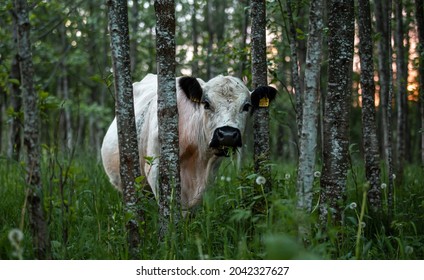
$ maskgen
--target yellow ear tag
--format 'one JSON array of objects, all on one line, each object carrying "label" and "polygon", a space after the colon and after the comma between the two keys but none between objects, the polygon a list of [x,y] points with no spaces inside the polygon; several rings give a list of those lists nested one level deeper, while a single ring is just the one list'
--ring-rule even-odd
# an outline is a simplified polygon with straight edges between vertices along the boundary
[{"label": "yellow ear tag", "polygon": [[267,97],[262,97],[259,101],[259,107],[268,107],[269,105],[269,98]]}]

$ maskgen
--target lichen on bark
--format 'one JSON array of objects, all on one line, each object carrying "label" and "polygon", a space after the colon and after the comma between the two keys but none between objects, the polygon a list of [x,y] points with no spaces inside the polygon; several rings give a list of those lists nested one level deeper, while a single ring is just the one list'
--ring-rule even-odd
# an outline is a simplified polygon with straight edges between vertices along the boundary
[{"label": "lichen on bark", "polygon": [[158,77],[158,112],[160,156],[159,157],[159,198],[160,226],[160,238],[163,238],[173,224],[178,222],[181,210],[180,195],[181,195],[179,157],[178,124],[178,114],[176,92],[175,69],[175,4],[173,0],[164,0],[160,1],[155,1],[154,5],[156,14],[156,39],[157,55]]}]

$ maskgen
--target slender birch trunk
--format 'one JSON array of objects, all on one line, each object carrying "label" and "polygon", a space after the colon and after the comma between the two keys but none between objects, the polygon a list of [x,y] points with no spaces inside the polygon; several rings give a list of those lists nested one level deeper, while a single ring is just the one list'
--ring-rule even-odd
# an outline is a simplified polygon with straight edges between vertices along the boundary
[{"label": "slender birch trunk", "polygon": [[310,9],[309,26],[306,58],[304,87],[305,91],[303,101],[300,139],[299,158],[297,178],[297,207],[308,212],[312,211],[312,189],[314,177],[317,142],[317,130],[319,102],[320,69],[321,63],[322,35],[324,25],[323,20],[323,1],[312,1]]},{"label": "slender birch trunk", "polygon": [[130,256],[135,259],[138,255],[138,249],[141,239],[139,232],[139,221],[141,218],[141,214],[137,208],[138,198],[135,188],[135,179],[141,176],[139,158],[135,119],[134,112],[133,90],[131,81],[128,20],[127,0],[109,0],[107,2],[109,9],[108,13],[113,67],[115,96],[115,111],[117,122],[119,150],[120,164],[120,173],[125,205],[125,213],[131,217],[126,222],[126,226],[128,233],[128,237]]},{"label": "slender birch trunk", "polygon": [[3,116],[6,109],[6,105],[7,99],[5,88],[1,87],[0,88],[0,154],[2,154],[3,146],[3,135],[4,137],[3,129],[3,125],[4,121],[3,120]]},{"label": "slender birch trunk", "polygon": [[391,0],[375,0],[375,6],[376,24],[377,32],[381,34],[378,44],[378,58],[380,89],[380,100],[381,122],[383,138],[383,151],[388,177],[388,187],[387,196],[388,214],[389,222],[391,218],[393,210],[393,176],[394,172],[392,156],[392,90],[392,66],[391,43],[391,24],[392,2]]},{"label": "slender birch trunk", "polygon": [[[297,38],[296,27],[294,22],[292,8],[293,4],[291,0],[287,0],[287,14],[289,25],[289,33],[287,36],[289,41],[291,56],[291,68],[292,82],[295,94],[296,106],[296,117],[298,133],[298,138],[300,142],[302,130],[303,114],[303,96],[304,94],[300,82],[300,70],[298,58],[297,54],[298,50],[297,45]],[[311,22],[311,15],[315,20],[320,15],[322,21],[322,2],[319,4],[312,2],[311,5],[311,9],[316,7],[314,6],[319,5],[321,6],[319,13],[321,14],[316,16],[310,13],[310,17],[309,21]],[[279,0],[280,8],[283,13],[281,1]],[[312,38],[317,36],[321,37],[321,34],[315,34]],[[307,33],[311,36],[310,32],[313,30],[309,29],[311,30]],[[321,45],[323,40],[319,39]]]},{"label": "slender birch trunk", "polygon": [[198,28],[198,22],[196,18],[199,9],[197,1],[194,1],[194,2],[191,8],[191,17],[192,37],[193,50],[192,71],[192,76],[197,77],[199,76],[199,47]]},{"label": "slender birch trunk", "polygon": [[[72,151],[75,147],[74,145],[74,141],[72,123],[72,115],[70,107],[65,104],[65,108],[63,110],[63,120],[62,118],[63,124],[62,129],[64,129],[63,134],[63,145],[68,151]],[[60,89],[62,95],[62,99],[66,102],[70,102],[69,82],[68,67],[65,61],[62,61],[61,66],[61,75],[59,79]],[[60,33],[63,52],[64,53],[66,52],[69,46],[66,35],[66,28],[64,24],[60,26]]]},{"label": "slender birch trunk", "polygon": [[366,177],[369,183],[368,197],[371,213],[379,215],[381,212],[381,197],[380,178],[381,174],[380,165],[380,156],[378,143],[376,119],[375,100],[374,68],[373,61],[373,47],[370,4],[369,0],[358,0],[358,19],[360,43],[359,47],[361,71],[360,79],[362,96],[362,125],[363,151],[365,159],[365,169]]},{"label": "slender birch trunk", "polygon": [[131,9],[131,13],[132,19],[130,24],[131,28],[130,48],[131,73],[134,74],[136,70],[136,67],[138,67],[138,58],[137,47],[138,43],[137,40],[138,36],[139,24],[140,17],[139,17],[141,9],[140,8],[139,1],[137,0],[133,0],[133,5]]},{"label": "slender birch trunk", "polygon": [[[249,19],[249,13],[248,9],[244,9],[244,15],[241,29],[242,33],[241,43],[240,47],[243,51],[243,55],[241,57],[239,64],[237,75],[239,77],[243,77],[243,74],[247,65],[248,58],[248,54],[244,52],[246,48],[248,35]],[[249,5],[249,0],[242,0],[241,2],[240,0],[240,5],[247,6]]]},{"label": "slender birch trunk", "polygon": [[33,239],[35,250],[35,254],[38,259],[50,259],[50,242],[48,229],[43,206],[43,192],[41,179],[40,152],[40,135],[39,137],[40,124],[39,111],[37,99],[37,94],[34,89],[33,79],[34,73],[32,58],[30,35],[30,26],[27,0],[16,0],[14,2],[17,19],[18,28],[18,47],[21,75],[21,88],[23,100],[24,114],[24,130],[23,134],[26,151],[26,165],[27,169],[26,182],[28,186],[27,193],[29,220],[33,235]]},{"label": "slender birch trunk", "polygon": [[388,27],[388,11],[387,0],[375,0],[375,20],[376,32],[379,33],[380,37],[377,43],[378,66],[378,70],[380,91],[380,107],[379,105],[380,112],[382,135],[382,149],[385,161],[387,161],[387,157],[386,148],[388,146],[387,117],[387,107],[389,91],[389,84],[391,79],[390,75],[389,66],[389,51],[390,45]]},{"label": "slender birch trunk", "polygon": [[172,226],[177,223],[180,217],[181,207],[180,197],[181,193],[180,178],[179,151],[178,124],[178,113],[176,93],[175,66],[176,68],[175,55],[175,4],[174,0],[155,0],[156,24],[156,34],[158,77],[158,112],[160,153],[159,162],[159,209],[161,221],[160,230],[160,236],[162,239]]},{"label": "slender birch trunk", "polygon": [[421,148],[420,157],[422,166],[424,166],[424,7],[423,0],[415,0],[415,9],[416,21],[418,37],[418,42],[419,64],[418,68],[419,78],[419,109],[421,117],[420,119],[421,135]]},{"label": "slender birch trunk", "polygon": [[[15,114],[11,120],[9,125],[8,144],[7,154],[9,158],[11,158],[16,161],[19,161],[19,159],[21,148],[22,125],[22,121],[23,121],[20,117],[20,113],[22,109],[22,99],[20,85],[21,78],[20,75],[20,71],[19,58],[17,52],[12,60],[9,79],[13,81],[9,86],[10,105]],[[16,17],[12,17],[13,21],[13,39],[16,46],[18,45],[18,33],[17,26]]]},{"label": "slender birch trunk", "polygon": [[[393,218],[394,206],[394,183],[395,175],[394,171],[393,154],[393,143],[392,136],[393,138],[392,125],[392,115],[393,85],[392,79],[393,75],[392,62],[393,62],[392,55],[392,48],[390,47],[389,50],[389,78],[390,76],[388,87],[389,87],[388,94],[388,101],[386,105],[387,117],[387,145],[385,148],[385,154],[387,155],[388,183],[388,194],[387,198],[388,212],[388,222],[391,222]],[[387,0],[389,9],[387,11],[388,29],[388,33],[391,34],[391,22],[392,0]],[[389,41],[389,47],[391,44],[391,35]]]},{"label": "slender birch trunk", "polygon": [[396,170],[398,177],[402,177],[404,164],[406,159],[406,142],[408,130],[408,125],[407,121],[408,117],[407,96],[408,95],[407,88],[407,64],[404,43],[404,38],[403,15],[402,16],[403,8],[403,4],[402,0],[395,0],[395,6],[396,28],[394,35],[396,50],[396,107],[397,111],[396,134]]},{"label": "slender birch trunk", "polygon": [[205,12],[205,20],[207,25],[207,29],[206,31],[208,35],[207,49],[206,64],[206,74],[207,80],[209,80],[214,77],[213,76],[213,63],[211,59],[213,48],[214,36],[215,38],[214,24],[212,12],[212,1],[210,0],[205,1],[207,2],[205,6],[206,11]]},{"label": "slender birch trunk", "polygon": [[[251,0],[251,18],[252,22],[251,33],[251,43],[252,75],[253,88],[256,88],[260,86],[267,86],[267,69],[266,46],[266,4],[265,0]],[[270,147],[269,124],[269,103],[264,102],[262,108],[261,106],[254,111],[253,120],[254,154],[254,168],[256,173],[266,178],[265,189],[269,190],[271,186],[271,171],[268,164],[270,159]]]},{"label": "slender birch trunk", "polygon": [[7,151],[8,157],[16,161],[19,161],[20,153],[21,149],[22,121],[21,117],[22,103],[21,89],[19,84],[21,79],[20,74],[20,67],[18,57],[14,57],[12,61],[11,69],[9,78],[15,81],[19,81],[18,83],[12,82],[9,87],[10,105],[13,109],[14,115],[10,121],[8,139],[8,149]]},{"label": "slender birch trunk", "polygon": [[328,223],[328,217],[331,217],[332,224],[342,224],[342,210],[345,202],[347,173],[348,169],[349,155],[348,151],[349,145],[349,116],[351,100],[352,83],[351,79],[352,69],[354,38],[354,4],[353,0],[328,0],[329,22],[329,33],[328,46],[329,54],[328,85],[328,93],[325,101],[324,124],[323,163],[323,170],[321,180],[320,220],[323,227]]}]

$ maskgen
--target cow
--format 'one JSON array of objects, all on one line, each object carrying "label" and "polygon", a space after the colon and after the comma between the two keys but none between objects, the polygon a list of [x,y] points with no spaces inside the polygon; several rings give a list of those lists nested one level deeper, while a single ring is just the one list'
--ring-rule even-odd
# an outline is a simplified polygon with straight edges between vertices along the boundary
[{"label": "cow", "polygon": [[[176,79],[177,89],[177,102],[179,121],[179,147],[181,190],[181,204],[184,209],[189,209],[199,203],[210,178],[214,176],[223,158],[229,156],[243,146],[243,136],[249,112],[259,107],[264,97],[267,103],[275,98],[276,91],[273,87],[265,86],[259,87],[251,93],[240,79],[233,77],[220,75],[206,82],[198,78],[190,77],[180,77]],[[159,151],[157,105],[157,75],[149,74],[141,81],[133,84],[135,116],[140,160],[141,174],[145,177],[155,196],[158,196],[158,163]],[[101,154],[104,168],[111,182],[117,189],[122,190],[120,175],[117,126],[115,117],[104,138],[101,150]]]}]

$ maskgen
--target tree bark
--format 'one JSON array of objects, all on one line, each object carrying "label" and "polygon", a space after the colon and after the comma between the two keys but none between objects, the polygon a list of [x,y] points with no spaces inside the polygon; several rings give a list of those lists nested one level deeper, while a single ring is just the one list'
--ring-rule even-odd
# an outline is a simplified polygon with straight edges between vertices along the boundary
[{"label": "tree bark", "polygon": [[[21,116],[22,104],[22,99],[20,86],[20,79],[21,81],[20,72],[20,67],[18,59],[19,59],[16,55],[12,61],[11,69],[9,78],[13,80],[9,87],[10,105],[13,110],[14,114],[11,120],[9,128],[8,141],[8,149],[7,151],[8,157],[16,161],[19,161],[19,159],[21,148],[21,136],[22,120]],[[18,83],[15,82],[19,81]]]},{"label": "tree bark", "polygon": [[297,182],[297,206],[302,209],[310,212],[312,208],[312,189],[314,178],[315,165],[317,142],[317,127],[318,119],[319,97],[320,71],[321,60],[322,34],[324,25],[322,12],[323,8],[323,1],[312,1],[310,9],[309,26],[307,46],[304,86],[305,91],[302,111],[302,118],[300,126],[301,130],[300,137],[300,143]]},{"label": "tree bark", "polygon": [[362,125],[363,151],[365,159],[365,169],[366,177],[369,183],[369,188],[367,197],[370,205],[370,209],[373,216],[381,214],[381,197],[380,178],[381,174],[380,165],[380,158],[378,142],[376,121],[375,98],[374,70],[373,61],[373,47],[370,4],[369,0],[359,0],[358,5],[358,19],[360,43],[359,46],[361,73],[360,78],[362,98]]},{"label": "tree bark", "polygon": [[346,180],[348,168],[349,156],[348,152],[349,144],[349,116],[352,86],[351,81],[354,39],[354,4],[353,0],[331,0],[328,2],[329,20],[328,25],[329,29],[328,50],[329,48],[328,93],[325,101],[324,124],[323,163],[323,170],[321,180],[321,188],[320,219],[322,226],[327,225],[329,215],[333,224],[341,224],[342,220],[342,211],[345,200]]},{"label": "tree bark", "polygon": [[207,34],[208,34],[207,45],[206,67],[206,75],[208,80],[210,80],[214,75],[213,66],[213,62],[211,58],[212,55],[214,38],[215,38],[214,24],[212,12],[212,0],[206,0],[205,10],[205,18]]},{"label": "tree bark", "polygon": [[386,0],[375,0],[375,18],[376,16],[375,24],[377,33],[379,33],[380,37],[378,41],[377,47],[378,61],[378,70],[380,90],[380,113],[381,119],[383,152],[384,158],[387,163],[387,158],[386,147],[388,146],[387,117],[387,110],[386,110],[388,101],[390,77],[389,64],[389,57],[390,39],[388,28],[388,14],[387,10],[388,8]]},{"label": "tree bark", "polygon": [[197,1],[194,1],[194,2],[191,9],[191,13],[192,33],[193,52],[192,69],[192,76],[197,77],[199,76],[199,52],[198,31],[198,23],[196,17],[198,10],[198,5]]},{"label": "tree bark", "polygon": [[[291,66],[292,82],[295,94],[296,100],[296,113],[297,127],[298,131],[297,133],[299,141],[300,141],[302,131],[303,113],[303,96],[304,94],[300,82],[299,63],[297,54],[298,50],[297,45],[297,37],[296,28],[293,17],[292,6],[293,5],[291,0],[287,0],[287,15],[289,23],[289,31],[288,38],[290,47],[291,57]],[[320,12],[319,10],[320,15],[314,15],[310,11],[310,27],[311,25],[311,20],[316,19],[320,16],[322,21],[322,2],[321,5]],[[317,4],[313,2],[311,5],[311,9],[315,8]],[[314,33],[313,37],[321,36],[321,34]],[[319,38],[320,46],[322,43],[321,37]],[[279,1],[281,10],[281,1]],[[322,33],[322,26],[320,31]],[[308,67],[310,70],[311,66]],[[321,21],[321,25],[323,24]]]},{"label": "tree bark", "polygon": [[[252,22],[251,31],[251,42],[252,78],[253,88],[256,88],[260,86],[267,86],[267,69],[266,46],[266,5],[265,0],[251,0],[251,18]],[[271,171],[268,164],[270,159],[270,147],[269,124],[269,103],[264,102],[264,106],[258,108],[254,111],[253,118],[254,155],[254,169],[256,173],[266,178],[265,188],[269,190],[271,186]]]},{"label": "tree bark", "polygon": [[137,208],[138,198],[135,187],[136,178],[141,177],[134,110],[133,91],[131,79],[128,20],[127,0],[108,0],[107,4],[109,8],[108,14],[113,67],[115,96],[115,111],[117,123],[120,164],[120,173],[126,212],[130,217],[126,224],[128,232],[128,239],[130,252],[130,256],[135,259],[138,254],[138,247],[140,243],[139,222],[141,214],[139,209]]},{"label": "tree bark", "polygon": [[419,109],[421,117],[420,119],[421,135],[421,148],[420,157],[422,166],[424,166],[424,7],[423,0],[415,0],[415,10],[417,27],[418,35],[418,43],[419,63],[418,67],[419,79]]},{"label": "tree bark", "polygon": [[136,70],[136,67],[138,67],[138,56],[137,47],[138,43],[137,41],[139,28],[138,27],[140,19],[139,16],[140,9],[139,0],[133,0],[133,6],[131,9],[132,20],[131,23],[131,33],[132,37],[130,39],[130,53],[131,69],[131,73],[134,74]]},{"label": "tree bark", "polygon": [[24,114],[24,130],[23,135],[26,152],[26,165],[27,169],[26,182],[28,186],[27,195],[29,220],[32,231],[35,250],[35,254],[38,259],[50,259],[50,239],[43,206],[43,192],[41,180],[40,151],[40,138],[38,132],[40,128],[39,111],[37,100],[37,94],[34,89],[33,79],[34,73],[32,58],[30,35],[30,26],[27,0],[15,0],[14,2],[17,19],[18,41],[18,48],[21,76],[21,87],[23,100]]},{"label": "tree bark", "polygon": [[[394,171],[393,155],[392,124],[392,111],[393,89],[393,83],[391,78],[393,77],[392,60],[391,36],[390,35],[388,41],[389,39],[389,75],[390,79],[388,81],[388,95],[386,107],[387,115],[387,145],[385,148],[385,154],[387,155],[388,193],[387,197],[388,213],[388,221],[389,223],[393,220],[394,204],[394,180],[395,176]],[[391,33],[391,23],[392,5],[392,1],[388,0],[387,18],[388,34],[392,34]]]},{"label": "tree bark", "polygon": [[[63,146],[67,151],[71,151],[75,149],[74,142],[72,122],[72,118],[71,109],[67,104],[71,100],[69,90],[69,82],[68,67],[65,60],[61,60],[60,69],[61,74],[59,78],[59,85],[60,91],[62,95],[61,98],[65,102],[63,110],[62,108],[63,116],[60,117],[63,124],[62,126],[61,124],[63,136]],[[66,53],[69,47],[67,40],[66,33],[66,28],[63,23],[59,28],[61,38],[62,48],[63,48],[62,52]]]},{"label": "tree bark", "polygon": [[396,168],[398,177],[402,177],[404,164],[406,159],[406,153],[407,145],[406,140],[409,129],[407,120],[408,118],[407,95],[407,63],[404,42],[404,32],[402,10],[403,12],[403,4],[402,0],[396,0],[395,3],[396,31],[394,34],[396,49],[396,84],[397,88],[396,95],[396,105],[397,113],[396,134]]},{"label": "tree bark", "polygon": [[163,238],[173,224],[177,223],[179,219],[181,210],[180,197],[181,193],[180,178],[178,124],[178,113],[176,93],[175,66],[176,68],[175,55],[175,5],[174,0],[155,0],[156,24],[156,33],[158,76],[158,114],[160,155],[159,160],[159,207],[161,223],[160,232],[160,237]]},{"label": "tree bark", "polygon": [[[241,29],[242,33],[241,45],[240,47],[243,51],[243,53],[240,61],[239,64],[237,75],[238,77],[242,77],[246,67],[248,59],[246,53],[244,53],[245,49],[246,49],[248,33],[249,21],[249,13],[248,9],[244,9],[244,15]],[[248,0],[242,0],[240,4],[246,6],[250,5]]]},{"label": "tree bark", "polygon": [[[21,148],[22,120],[21,116],[22,104],[22,99],[20,85],[21,78],[20,75],[20,71],[19,58],[17,53],[12,60],[11,68],[9,77],[13,82],[10,83],[9,87],[10,105],[13,109],[14,114],[12,118],[9,126],[8,143],[8,147],[7,151],[8,157],[16,161],[19,161],[20,152]],[[17,28],[16,17],[13,17],[13,39],[17,47],[18,44],[18,32]]]},{"label": "tree bark", "polygon": [[392,78],[391,34],[391,24],[392,2],[391,0],[376,0],[375,3],[376,27],[377,31],[381,36],[378,42],[379,65],[380,99],[381,123],[383,135],[383,152],[386,165],[388,185],[387,197],[388,211],[388,218],[391,219],[393,208],[393,176],[394,172],[392,156],[392,115]]},{"label": "tree bark", "polygon": [[6,96],[6,92],[4,87],[0,87],[0,154],[2,154],[3,146],[3,139],[4,135],[3,130],[3,123],[4,125],[3,116],[5,115],[6,103],[7,101]]}]

